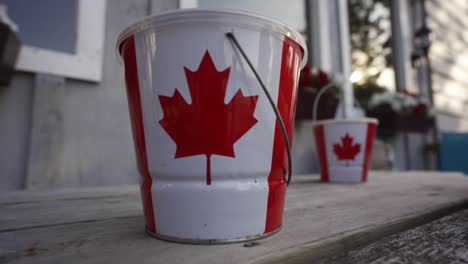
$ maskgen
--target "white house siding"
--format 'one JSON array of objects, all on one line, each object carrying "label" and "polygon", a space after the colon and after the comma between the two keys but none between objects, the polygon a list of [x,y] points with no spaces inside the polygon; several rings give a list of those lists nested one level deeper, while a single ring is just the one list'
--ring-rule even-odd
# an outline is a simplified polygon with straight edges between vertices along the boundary
[{"label": "white house siding", "polygon": [[468,1],[464,0],[438,1],[440,0],[426,0],[428,17],[428,25],[431,29],[433,33],[430,54],[433,70],[432,78],[433,78],[434,99],[438,112],[438,125],[441,131],[468,131],[468,80],[467,76],[468,70]]}]

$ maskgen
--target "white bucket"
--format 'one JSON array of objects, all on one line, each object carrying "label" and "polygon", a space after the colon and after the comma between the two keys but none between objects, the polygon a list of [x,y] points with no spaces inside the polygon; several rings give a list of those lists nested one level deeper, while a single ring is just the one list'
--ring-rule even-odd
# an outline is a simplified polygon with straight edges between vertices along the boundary
[{"label": "white bucket", "polygon": [[260,16],[230,11],[202,10],[193,9],[171,12],[147,18],[123,31],[118,40],[117,49],[124,62],[130,113],[140,173],[142,177],[142,196],[148,232],[159,238],[175,241],[193,243],[225,243],[260,238],[273,233],[281,227],[286,185],[284,176],[289,172],[285,146],[277,119],[258,81],[240,53],[225,34],[230,32],[235,35],[268,89],[282,117],[290,142],[292,137],[299,72],[307,56],[305,43],[300,34],[280,23]]},{"label": "white bucket", "polygon": [[320,169],[321,180],[325,182],[338,182],[357,183],[366,182],[376,128],[378,123],[377,119],[367,118],[361,119],[341,119],[321,121],[314,123],[314,132]]}]

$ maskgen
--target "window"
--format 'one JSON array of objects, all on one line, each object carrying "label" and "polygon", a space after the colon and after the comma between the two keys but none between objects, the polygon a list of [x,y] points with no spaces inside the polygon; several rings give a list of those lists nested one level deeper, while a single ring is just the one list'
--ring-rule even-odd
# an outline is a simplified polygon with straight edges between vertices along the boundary
[{"label": "window", "polygon": [[19,0],[4,0],[3,3],[7,5],[9,17],[19,26],[18,34],[22,44],[16,68],[21,71],[53,74],[71,78],[97,82],[101,80],[102,74],[102,66],[106,0],[43,0],[39,1]]}]

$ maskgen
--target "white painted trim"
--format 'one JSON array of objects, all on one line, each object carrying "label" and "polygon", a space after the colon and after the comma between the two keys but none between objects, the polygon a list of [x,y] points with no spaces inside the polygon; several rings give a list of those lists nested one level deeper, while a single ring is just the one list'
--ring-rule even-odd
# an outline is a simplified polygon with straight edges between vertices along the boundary
[{"label": "white painted trim", "polygon": [[196,8],[200,5],[198,5],[198,0],[179,0],[179,8],[183,9],[186,8]]},{"label": "white painted trim", "polygon": [[316,0],[311,0],[309,8],[310,18],[309,30],[311,47],[312,59],[312,65],[319,68],[329,72],[333,71],[332,64],[332,58],[330,42],[330,26],[329,7],[330,1]]},{"label": "white painted trim", "polygon": [[[347,0],[335,0],[331,1],[317,0],[310,0],[309,12],[310,14],[309,24],[311,41],[312,65],[340,76],[343,89],[340,105],[344,105],[344,107],[339,107],[338,117],[353,117],[354,109],[353,89],[349,78],[351,74],[351,49],[348,14]],[[337,44],[332,45],[332,35],[336,37]]]},{"label": "white painted trim", "polygon": [[76,54],[71,54],[44,49],[25,45],[21,47],[16,69],[21,71],[52,74],[65,77],[97,82],[102,80],[103,47],[105,30],[106,10],[106,0],[78,0],[78,6],[77,37]]},{"label": "white painted trim", "polygon": [[170,10],[177,9],[179,8],[181,0],[149,0],[150,7],[149,12],[150,10],[149,14],[156,14]]},{"label": "white painted trim", "polygon": [[412,90],[413,86],[411,74],[412,71],[410,57],[411,59],[412,37],[409,21],[409,9],[407,0],[394,0],[390,1],[391,7],[391,17],[392,39],[392,54],[395,73],[395,81],[397,90],[401,89]]},{"label": "white painted trim", "polygon": [[351,51],[350,34],[349,27],[348,8],[348,4],[347,0],[337,0],[337,13],[339,41],[339,54],[341,62],[341,69],[343,76],[343,97],[342,95],[344,106],[343,113],[345,118],[350,117],[350,113],[352,113],[354,106],[354,102],[353,88],[350,80],[349,80],[351,73]]}]

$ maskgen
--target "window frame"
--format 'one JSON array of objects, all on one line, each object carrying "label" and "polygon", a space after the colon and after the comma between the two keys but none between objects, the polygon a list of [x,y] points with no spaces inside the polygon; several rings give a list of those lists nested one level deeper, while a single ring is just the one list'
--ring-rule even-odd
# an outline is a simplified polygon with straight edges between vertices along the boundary
[{"label": "window frame", "polygon": [[105,30],[106,12],[106,0],[78,0],[77,13],[77,27],[76,50],[74,54],[72,54],[26,45],[22,45],[20,50],[18,59],[15,68],[20,71],[38,73],[43,73],[94,82],[98,82],[102,80],[102,75],[103,49]]}]

